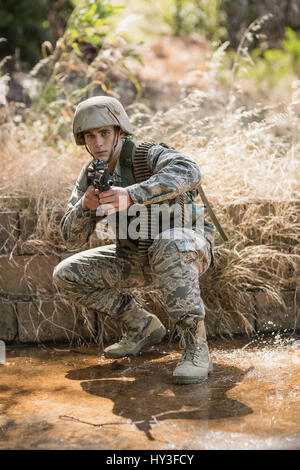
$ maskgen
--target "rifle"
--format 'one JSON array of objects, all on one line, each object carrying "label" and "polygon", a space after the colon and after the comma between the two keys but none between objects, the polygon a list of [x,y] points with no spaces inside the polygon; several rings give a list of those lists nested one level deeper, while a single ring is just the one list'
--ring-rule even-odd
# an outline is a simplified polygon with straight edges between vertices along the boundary
[{"label": "rifle", "polygon": [[93,162],[93,175],[91,179],[91,182],[93,186],[101,192],[109,190],[112,185],[113,185],[113,181],[110,174],[108,169],[101,160],[98,159]]}]

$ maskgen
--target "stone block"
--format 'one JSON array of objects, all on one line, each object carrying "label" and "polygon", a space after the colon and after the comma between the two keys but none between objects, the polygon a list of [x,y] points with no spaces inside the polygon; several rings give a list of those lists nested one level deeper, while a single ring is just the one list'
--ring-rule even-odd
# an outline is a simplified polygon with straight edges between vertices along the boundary
[{"label": "stone block", "polygon": [[22,255],[29,255],[45,253],[50,253],[54,251],[57,253],[63,251],[63,242],[60,229],[60,223],[62,216],[61,212],[54,210],[45,210],[38,215],[36,212],[31,209],[26,209],[19,212],[20,235],[17,254]]},{"label": "stone block", "polygon": [[255,294],[257,317],[256,323],[257,325],[257,331],[267,332],[288,329],[286,330],[300,329],[300,295],[296,296],[296,291],[284,291],[281,293],[284,306],[274,302],[263,292]]},{"label": "stone block", "polygon": [[31,211],[25,210],[21,210],[19,213],[19,224],[20,234],[18,242],[17,251],[17,255],[27,255],[25,254],[32,255],[37,253],[37,248],[31,245],[28,241],[30,237],[34,232],[36,228],[37,220],[37,215]]},{"label": "stone block", "polygon": [[74,341],[82,339],[92,340],[95,334],[96,328],[96,324],[94,312],[85,311],[84,317],[78,309],[76,310],[66,303],[59,301],[45,301],[42,300],[34,302],[17,302],[17,317],[18,323],[19,341],[24,343],[33,342]]},{"label": "stone block", "polygon": [[7,341],[13,341],[17,337],[18,329],[17,319],[16,312],[15,304],[7,302],[0,302],[0,340]]},{"label": "stone block", "polygon": [[19,234],[18,223],[19,223],[18,218],[18,211],[7,211],[0,213],[0,254],[8,253],[11,252],[16,245],[18,238]]},{"label": "stone block", "polygon": [[60,260],[58,256],[52,256],[36,255],[34,256],[17,256],[10,260],[8,256],[0,256],[0,292],[8,294],[25,294],[48,293],[55,292],[56,290],[53,284],[52,277],[53,270]]},{"label": "stone block", "polygon": [[0,196],[0,209],[7,210],[17,210],[24,209],[29,207],[33,204],[33,200],[27,197],[18,196],[14,196],[10,195],[11,196]]},{"label": "stone block", "polygon": [[20,239],[25,240],[29,238],[34,232],[36,227],[38,217],[36,213],[25,211],[27,210],[21,210],[19,214]]}]

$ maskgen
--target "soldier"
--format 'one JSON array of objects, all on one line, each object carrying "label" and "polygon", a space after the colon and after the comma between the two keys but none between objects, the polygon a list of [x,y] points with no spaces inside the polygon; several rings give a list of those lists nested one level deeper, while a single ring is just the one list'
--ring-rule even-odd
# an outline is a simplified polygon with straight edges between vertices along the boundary
[{"label": "soldier", "polygon": [[[126,237],[120,235],[120,225],[116,225],[116,244],[82,251],[63,260],[54,270],[54,279],[60,290],[76,302],[109,315],[119,322],[126,329],[120,341],[104,349],[104,355],[110,359],[139,354],[142,348],[159,343],[165,337],[165,327],[155,315],[141,308],[130,293],[130,289],[152,286],[161,290],[169,315],[175,320],[185,350],[173,373],[173,381],[178,384],[198,383],[206,379],[213,368],[208,348],[204,323],[205,309],[200,295],[199,278],[209,267],[213,254],[215,227],[204,220],[204,224],[198,224],[204,212],[194,203],[194,196],[201,179],[200,170],[193,160],[180,152],[162,145],[152,144],[148,146],[136,147],[131,137],[133,130],[128,117],[121,103],[116,98],[96,96],[79,103],[74,116],[73,131],[77,145],[85,145],[93,160],[82,169],[71,196],[61,223],[62,235],[69,248],[76,249],[86,243],[95,228],[97,221],[104,217],[117,216],[117,220],[125,213],[127,226],[136,219],[136,215],[130,216],[130,211],[137,205],[142,208],[168,206],[171,220],[169,228],[163,229],[160,221],[157,235],[151,239],[144,253],[140,253],[140,241],[126,232]],[[108,168],[113,179],[113,185],[107,191],[101,192],[92,185],[90,177],[94,159],[100,159]],[[138,171],[135,167],[135,156],[140,152],[144,150],[149,175],[145,181],[137,177]],[[190,223],[188,227],[177,227],[174,207],[182,207],[182,200],[188,209],[185,213]]]}]

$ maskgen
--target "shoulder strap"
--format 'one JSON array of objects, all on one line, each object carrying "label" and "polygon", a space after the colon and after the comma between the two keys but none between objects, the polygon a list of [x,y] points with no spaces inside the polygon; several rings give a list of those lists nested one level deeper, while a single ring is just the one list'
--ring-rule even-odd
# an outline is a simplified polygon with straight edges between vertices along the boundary
[{"label": "shoulder strap", "polygon": [[152,172],[150,170],[148,163],[148,152],[152,146],[157,145],[152,142],[142,142],[136,149],[136,151],[133,157],[133,164],[135,176],[138,183],[142,182],[148,179],[152,176]]},{"label": "shoulder strap", "polygon": [[[137,148],[133,160],[134,170],[137,182],[142,182],[148,179],[153,175],[149,167],[148,162],[148,153],[152,146],[157,144],[153,142],[142,142]],[[185,202],[183,194],[179,195],[179,199],[181,210],[182,226],[184,226],[184,202]],[[165,143],[158,144],[166,148],[170,148]]]},{"label": "shoulder strap", "polygon": [[[143,142],[137,147],[133,158],[133,162],[134,170],[137,182],[142,182],[148,179],[153,175],[149,167],[148,162],[148,153],[152,146],[157,145],[155,142]],[[173,149],[173,147],[170,147],[164,143],[159,143],[159,145],[164,147]]]},{"label": "shoulder strap", "polygon": [[120,163],[122,178],[126,185],[130,185],[136,182],[133,165],[133,161],[135,153],[135,145],[133,141],[129,139],[126,139],[123,145],[122,150],[120,156]]},{"label": "shoulder strap", "polygon": [[[133,161],[134,171],[137,182],[141,182],[148,179],[153,175],[149,168],[147,156],[148,156],[148,152],[152,146],[157,144],[151,142],[142,142],[137,148],[135,153],[133,157]],[[201,185],[201,183],[197,189],[202,200],[207,210],[212,221],[215,225],[220,234],[224,241],[228,241],[228,238],[221,226],[207,198]],[[183,195],[180,195],[180,203],[182,210],[182,217],[184,217],[184,205],[184,200]],[[163,143],[159,144],[167,148],[172,148]],[[182,220],[184,224],[184,218]]]}]

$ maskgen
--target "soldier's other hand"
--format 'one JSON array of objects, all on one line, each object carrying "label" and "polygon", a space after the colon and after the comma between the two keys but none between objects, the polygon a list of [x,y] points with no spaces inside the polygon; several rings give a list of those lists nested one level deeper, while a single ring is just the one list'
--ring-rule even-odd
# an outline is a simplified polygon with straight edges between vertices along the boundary
[{"label": "soldier's other hand", "polygon": [[82,198],[82,209],[85,210],[97,210],[97,209],[99,205],[99,195],[100,193],[98,189],[95,189],[93,185],[90,185],[86,191]]},{"label": "soldier's other hand", "polygon": [[101,206],[101,208],[105,215],[109,215],[126,209],[133,204],[133,202],[130,197],[126,189],[120,187],[112,186],[109,190],[104,192],[100,193],[99,197],[99,201]]}]

